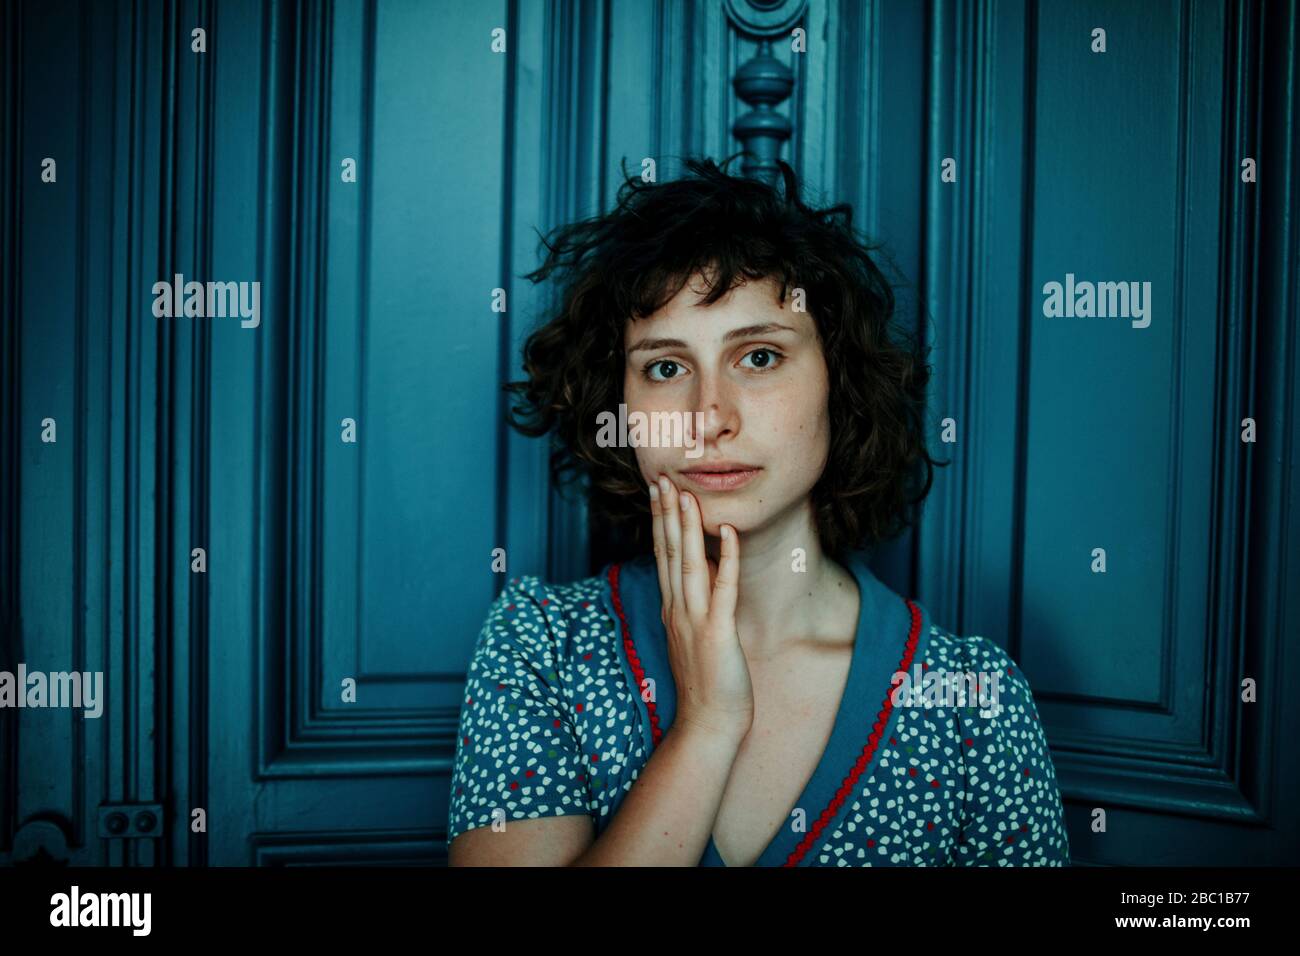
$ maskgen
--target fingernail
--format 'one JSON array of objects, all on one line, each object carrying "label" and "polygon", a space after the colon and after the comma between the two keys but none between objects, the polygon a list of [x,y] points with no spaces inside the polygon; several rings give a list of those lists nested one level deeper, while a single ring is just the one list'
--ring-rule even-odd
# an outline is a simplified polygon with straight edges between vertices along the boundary
[{"label": "fingernail", "polygon": [[649,485],[649,494],[652,501],[657,501],[659,497],[659,490],[657,485],[653,483]]},{"label": "fingernail", "polygon": [[690,497],[688,493],[684,492],[680,495],[681,510],[688,511],[690,504]]},{"label": "fingernail", "polygon": [[660,491],[663,495],[667,496],[668,492],[668,483],[666,477],[661,476],[658,480],[658,484]]}]

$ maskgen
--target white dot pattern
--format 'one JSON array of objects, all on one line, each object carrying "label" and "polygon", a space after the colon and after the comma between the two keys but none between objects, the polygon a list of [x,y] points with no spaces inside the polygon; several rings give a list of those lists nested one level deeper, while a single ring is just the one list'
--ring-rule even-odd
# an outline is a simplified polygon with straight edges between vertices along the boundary
[{"label": "white dot pattern", "polygon": [[984,716],[978,706],[936,707],[896,706],[896,721],[872,774],[818,847],[815,860],[821,865],[992,866],[1068,866],[1069,848],[1058,784],[1045,737],[1027,680],[1004,650],[984,637],[960,638],[933,626],[922,666],[927,670],[1000,674],[999,710]]},{"label": "white dot pattern", "polygon": [[[621,630],[601,601],[609,586],[602,576],[564,585],[549,585],[529,575],[510,582],[492,606],[474,652],[462,705],[451,784],[448,841],[469,829],[503,821],[582,813],[596,821],[608,815],[616,793],[630,789],[649,756],[640,711],[620,661]],[[1055,772],[1028,683],[1005,651],[984,637],[958,638],[934,626],[923,648],[922,668],[1001,673],[1000,712],[983,717],[978,707],[897,706],[889,737],[882,739],[870,774],[859,778],[840,812],[812,845],[804,862],[824,866],[934,865],[1067,866],[1069,847]],[[812,821],[824,808],[804,808]]]}]

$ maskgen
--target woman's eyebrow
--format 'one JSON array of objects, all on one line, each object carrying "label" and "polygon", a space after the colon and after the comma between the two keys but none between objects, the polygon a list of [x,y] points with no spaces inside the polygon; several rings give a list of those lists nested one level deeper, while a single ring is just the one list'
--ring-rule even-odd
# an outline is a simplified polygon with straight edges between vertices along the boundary
[{"label": "woman's eyebrow", "polygon": [[[787,326],[775,323],[768,323],[732,329],[724,336],[723,341],[727,342],[732,340],[781,331],[793,332],[797,334],[797,330]],[[626,350],[629,355],[636,351],[649,351],[666,348],[676,348],[683,349],[688,348],[688,344],[679,339],[663,338],[649,338],[638,341]]]}]

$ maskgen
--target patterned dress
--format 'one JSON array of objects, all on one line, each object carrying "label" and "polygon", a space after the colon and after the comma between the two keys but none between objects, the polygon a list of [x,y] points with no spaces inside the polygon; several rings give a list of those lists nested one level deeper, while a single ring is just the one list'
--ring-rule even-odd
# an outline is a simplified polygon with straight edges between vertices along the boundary
[{"label": "patterned dress", "polygon": [[[859,554],[845,562],[860,587],[861,607],[848,678],[827,748],[789,816],[755,866],[1063,866],[1069,863],[1068,841],[1056,775],[1028,682],[1006,652],[984,637],[956,638],[932,624],[924,607],[900,597],[877,579]],[[606,568],[601,575],[566,585],[548,585],[528,576],[511,581],[492,606],[470,664],[451,782],[448,840],[474,827],[547,816],[588,814],[601,834],[673,721],[675,698],[654,561],[647,557]],[[726,866],[711,838],[698,865]]]}]

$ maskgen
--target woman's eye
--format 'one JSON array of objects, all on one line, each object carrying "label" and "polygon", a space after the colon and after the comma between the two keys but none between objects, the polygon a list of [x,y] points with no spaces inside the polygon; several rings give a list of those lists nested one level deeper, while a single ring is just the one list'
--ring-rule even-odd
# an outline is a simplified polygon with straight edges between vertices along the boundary
[{"label": "woman's eye", "polygon": [[742,366],[746,359],[753,359],[753,363],[745,367],[757,369],[762,369],[774,367],[782,357],[779,352],[766,348],[760,348],[747,353],[742,360]]},{"label": "woman's eye", "polygon": [[[652,363],[646,367],[646,372],[648,377],[653,381],[665,381],[677,376],[680,370],[680,366],[676,362],[669,360],[661,360]],[[656,370],[659,370],[659,374],[656,374]]]}]

